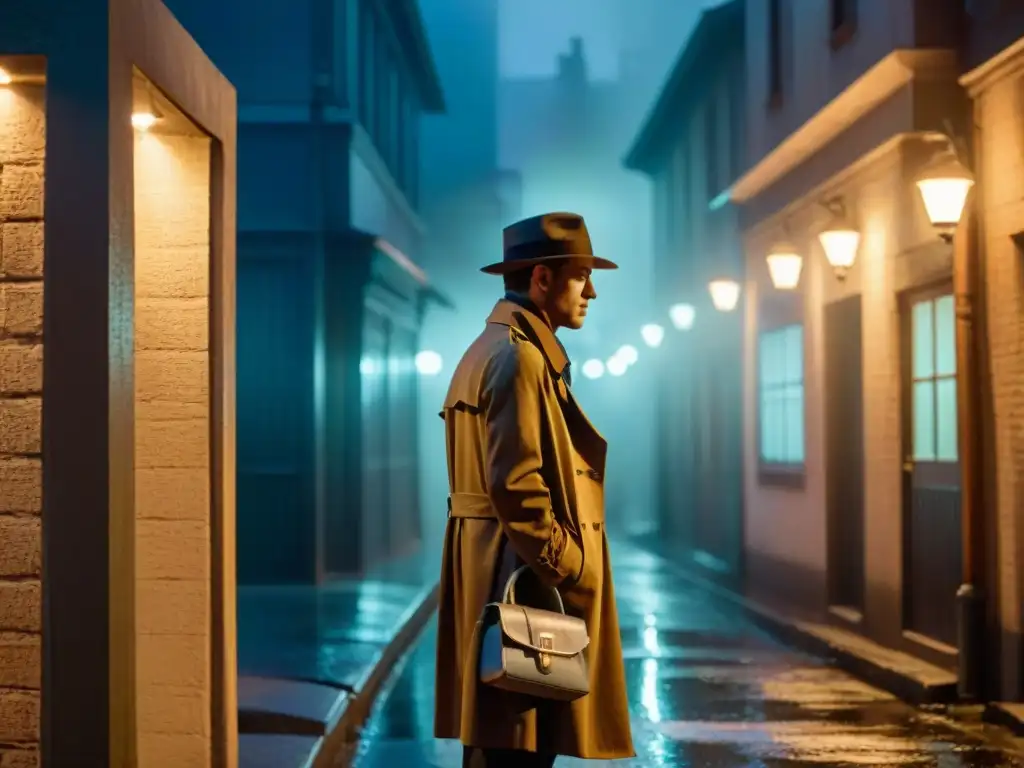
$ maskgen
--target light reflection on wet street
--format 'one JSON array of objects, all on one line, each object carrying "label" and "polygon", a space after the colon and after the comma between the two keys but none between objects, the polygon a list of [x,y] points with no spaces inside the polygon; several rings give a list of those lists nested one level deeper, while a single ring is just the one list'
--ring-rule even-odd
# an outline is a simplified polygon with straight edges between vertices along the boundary
[{"label": "light reflection on wet street", "polygon": [[[610,765],[643,767],[756,768],[861,766],[963,768],[1024,766],[1021,743],[1002,730],[915,709],[821,661],[782,646],[749,622],[738,608],[680,578],[665,562],[627,544],[616,544],[613,553],[637,756],[631,761],[585,761],[559,757],[558,768]],[[431,737],[435,624],[431,623],[364,730],[353,764],[359,768],[430,766],[458,768],[461,764],[461,747],[457,743],[436,741]]]}]

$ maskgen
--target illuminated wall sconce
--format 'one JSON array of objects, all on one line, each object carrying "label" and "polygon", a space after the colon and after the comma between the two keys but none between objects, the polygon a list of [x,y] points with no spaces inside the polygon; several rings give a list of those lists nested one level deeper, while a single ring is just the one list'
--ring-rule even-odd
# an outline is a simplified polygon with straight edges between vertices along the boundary
[{"label": "illuminated wall sconce", "polygon": [[841,200],[835,199],[824,204],[832,213],[832,219],[818,237],[827,260],[831,266],[837,279],[842,281],[855,262],[861,237],[860,232],[847,214],[845,206]]},{"label": "illuminated wall sconce", "polygon": [[648,347],[655,348],[659,347],[664,340],[665,330],[663,326],[653,323],[649,323],[641,327],[641,335],[645,343]]},{"label": "illuminated wall sconce", "polygon": [[147,103],[134,110],[131,116],[131,121],[134,128],[141,132],[146,132],[162,119],[162,115],[155,104],[151,94],[147,98]]},{"label": "illuminated wall sconce", "polygon": [[775,288],[782,290],[791,290],[796,288],[799,283],[802,267],[803,258],[791,244],[785,242],[774,245],[766,258],[771,279]]},{"label": "illuminated wall sconce", "polygon": [[692,304],[682,303],[678,303],[671,306],[669,310],[670,319],[674,327],[678,330],[683,331],[687,331],[692,328],[695,318],[695,309]]},{"label": "illuminated wall sconce", "polygon": [[0,66],[0,87],[10,85],[12,82],[12,77],[8,71]]},{"label": "illuminated wall sconce", "polygon": [[947,148],[936,155],[922,170],[915,181],[922,197],[929,220],[941,238],[947,242],[951,241],[964,209],[967,197],[974,183],[973,175],[960,159],[953,139],[949,137]]},{"label": "illuminated wall sconce", "polygon": [[713,304],[716,310],[723,312],[729,312],[734,310],[738,302],[740,291],[740,284],[734,280],[728,279],[717,279],[709,282],[709,289]]}]

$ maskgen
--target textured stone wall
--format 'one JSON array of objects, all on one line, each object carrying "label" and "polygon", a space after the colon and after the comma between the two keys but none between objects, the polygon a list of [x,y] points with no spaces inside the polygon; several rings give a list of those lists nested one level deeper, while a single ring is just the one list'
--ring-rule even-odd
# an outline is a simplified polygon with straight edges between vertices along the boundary
[{"label": "textured stone wall", "polygon": [[0,88],[0,768],[27,768],[38,764],[41,661],[41,518],[42,496],[41,451],[43,274],[43,168],[45,132],[43,89],[39,87]]},{"label": "textured stone wall", "polygon": [[138,711],[140,766],[209,766],[211,758],[211,597],[209,294],[210,142],[205,137],[139,135],[135,149],[136,297],[136,448]]}]

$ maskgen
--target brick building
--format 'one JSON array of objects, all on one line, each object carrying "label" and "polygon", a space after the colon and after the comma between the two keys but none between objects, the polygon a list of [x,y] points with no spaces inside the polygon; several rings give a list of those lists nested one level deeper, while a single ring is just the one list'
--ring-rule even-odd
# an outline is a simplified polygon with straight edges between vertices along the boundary
[{"label": "brick building", "polygon": [[420,543],[418,424],[418,384],[414,366],[424,308],[435,293],[421,268],[426,234],[420,211],[420,116],[445,109],[441,88],[417,3],[406,0],[318,0],[298,6],[285,0],[252,3],[247,0],[168,0],[169,7],[237,87],[239,95],[239,384],[238,409],[239,581],[248,584],[312,583],[364,570]]},{"label": "brick building", "polygon": [[743,536],[742,488],[734,479],[742,474],[742,308],[716,311],[709,289],[710,281],[725,278],[739,285],[744,272],[736,206],[720,204],[723,192],[744,166],[744,0],[734,0],[704,11],[680,54],[626,158],[626,166],[651,178],[653,198],[655,304],[666,321],[671,306],[680,302],[692,306],[695,318],[693,333],[670,333],[658,354],[657,387],[658,545],[684,552],[686,560],[710,576],[738,587],[742,572]]},{"label": "brick building", "polygon": [[236,765],[234,583],[234,274],[235,92],[163,6],[154,1],[69,4],[55,0],[36,4],[34,14],[13,6],[0,9],[0,392],[0,765],[20,768],[37,765]]},{"label": "brick building", "polygon": [[[1019,152],[1014,41],[1021,22],[1004,3],[853,0],[808,9],[786,0],[761,0],[747,3],[747,169],[731,187],[730,198],[743,209],[741,220],[747,260],[744,400],[746,592],[785,614],[811,620],[818,636],[851,653],[883,658],[937,696],[951,695],[969,652],[960,644],[957,592],[965,582],[982,589],[983,696],[1021,698],[1019,525],[1021,456],[1017,446],[1022,315],[1016,179],[1010,162]],[[916,182],[952,146],[979,180],[968,204],[976,214],[980,238],[967,226],[940,238]],[[981,287],[973,296],[981,365],[962,369],[958,307],[970,306],[954,291],[965,269],[954,265],[956,248],[982,264]],[[977,397],[983,406],[967,427],[964,401]],[[968,468],[976,434],[981,457],[977,472]],[[980,504],[974,500],[970,477],[980,473]]]}]

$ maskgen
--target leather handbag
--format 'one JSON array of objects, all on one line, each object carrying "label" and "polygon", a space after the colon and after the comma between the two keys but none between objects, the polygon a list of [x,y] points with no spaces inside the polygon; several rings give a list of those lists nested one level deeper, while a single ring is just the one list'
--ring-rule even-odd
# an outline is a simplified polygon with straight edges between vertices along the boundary
[{"label": "leather handbag", "polygon": [[480,620],[480,657],[479,673],[481,682],[499,689],[543,699],[571,701],[589,694],[589,674],[585,650],[589,644],[589,635],[584,620],[566,614],[561,596],[554,588],[558,612],[516,604],[515,586],[521,574],[529,569],[526,565],[512,573],[505,586],[502,601],[486,604]]}]

